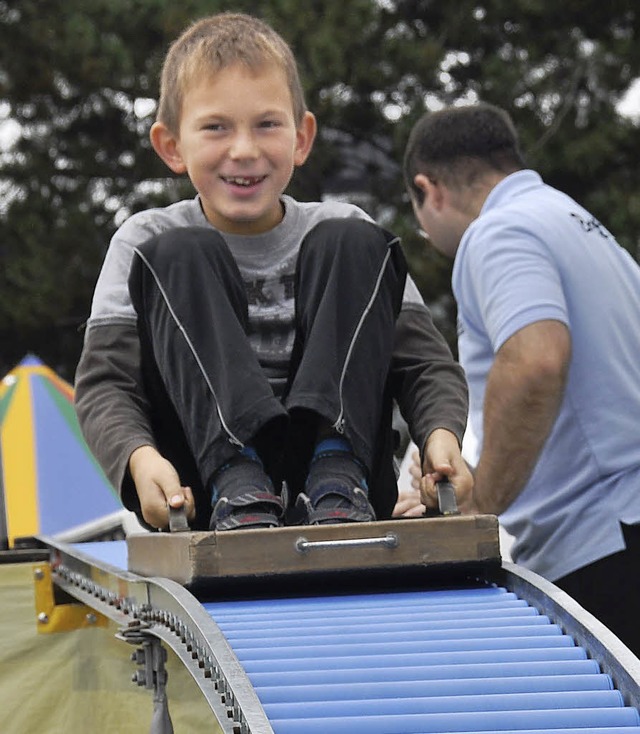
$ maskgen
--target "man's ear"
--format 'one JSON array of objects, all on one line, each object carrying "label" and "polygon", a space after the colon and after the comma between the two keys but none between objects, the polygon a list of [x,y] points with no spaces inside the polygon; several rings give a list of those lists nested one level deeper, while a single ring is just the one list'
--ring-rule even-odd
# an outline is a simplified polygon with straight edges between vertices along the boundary
[{"label": "man's ear", "polygon": [[436,210],[440,210],[444,202],[444,189],[442,183],[432,178],[426,174],[418,173],[414,178],[415,185],[423,192],[425,199],[429,201],[430,206]]},{"label": "man's ear", "polygon": [[167,127],[164,123],[157,121],[152,126],[150,130],[150,139],[153,147],[157,154],[174,173],[178,174],[182,174],[186,172],[186,166],[181,156],[178,143],[178,139]]},{"label": "man's ear", "polygon": [[315,139],[317,128],[316,118],[311,112],[306,111],[300,124],[298,125],[296,133],[296,146],[294,154],[294,162],[295,166],[299,166],[303,165],[309,155]]}]

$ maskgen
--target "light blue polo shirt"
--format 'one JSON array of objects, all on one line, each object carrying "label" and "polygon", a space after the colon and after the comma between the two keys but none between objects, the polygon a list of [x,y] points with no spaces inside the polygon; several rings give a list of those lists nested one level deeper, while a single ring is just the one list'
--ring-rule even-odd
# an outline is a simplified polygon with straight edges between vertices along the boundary
[{"label": "light blue polo shirt", "polygon": [[516,539],[511,552],[515,561],[552,581],[625,547],[620,522],[640,523],[640,267],[597,220],[570,197],[544,184],[537,172],[526,170],[509,175],[491,191],[478,218],[467,228],[454,261],[452,284],[458,307],[459,353],[470,387],[470,427],[482,445],[482,409],[487,376],[500,345],[521,328],[540,320],[558,320],[569,326],[572,342],[572,355],[567,386],[560,412],[528,485],[499,520]]}]

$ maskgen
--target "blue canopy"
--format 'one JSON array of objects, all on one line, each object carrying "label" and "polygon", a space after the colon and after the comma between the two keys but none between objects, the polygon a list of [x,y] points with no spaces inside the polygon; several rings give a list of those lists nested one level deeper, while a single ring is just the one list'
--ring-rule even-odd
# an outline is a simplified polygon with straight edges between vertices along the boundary
[{"label": "blue canopy", "polygon": [[92,522],[122,510],[117,494],[94,459],[81,434],[73,406],[73,388],[35,357],[29,354],[22,362],[4,377],[0,386],[0,547],[12,547],[16,538],[36,534],[55,535]]}]

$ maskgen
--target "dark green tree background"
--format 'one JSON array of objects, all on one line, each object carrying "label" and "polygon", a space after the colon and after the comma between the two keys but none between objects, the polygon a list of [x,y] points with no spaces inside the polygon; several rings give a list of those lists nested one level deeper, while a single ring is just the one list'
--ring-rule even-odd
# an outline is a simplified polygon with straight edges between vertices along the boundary
[{"label": "dark green tree background", "polygon": [[401,235],[416,279],[443,332],[454,342],[454,312],[449,290],[449,265],[417,240],[399,166],[408,130],[427,105],[482,99],[506,107],[518,123],[529,164],[593,211],[637,258],[640,238],[640,180],[637,169],[640,146],[640,127],[615,111],[620,98],[640,72],[639,16],[635,0],[568,0],[560,5],[543,0],[459,0],[453,4],[426,0],[271,0],[230,2],[201,0],[0,0],[0,126],[21,131],[14,144],[0,152],[0,369],[3,374],[30,351],[72,380],[96,278],[112,232],[131,212],[192,194],[188,182],[171,178],[151,150],[146,134],[153,119],[159,67],[168,44],[191,20],[216,11],[237,10],[259,14],[280,31],[297,54],[310,109],[317,114],[321,134],[310,160],[295,176],[290,193],[307,200],[335,194],[357,202]]}]

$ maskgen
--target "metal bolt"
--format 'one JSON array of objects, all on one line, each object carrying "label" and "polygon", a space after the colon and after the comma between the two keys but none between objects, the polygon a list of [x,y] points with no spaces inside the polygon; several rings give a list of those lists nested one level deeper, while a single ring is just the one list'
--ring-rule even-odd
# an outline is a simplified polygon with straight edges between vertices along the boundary
[{"label": "metal bolt", "polygon": [[34,576],[36,580],[42,580],[44,577],[44,573],[42,569],[40,568],[36,568],[34,572]]},{"label": "metal bolt", "polygon": [[44,612],[40,612],[37,617],[38,623],[42,624],[46,624],[49,622],[49,618],[47,614]]},{"label": "metal bolt", "polygon": [[96,624],[97,620],[97,618],[96,614],[90,612],[86,614],[86,619],[87,623],[91,625]]}]

